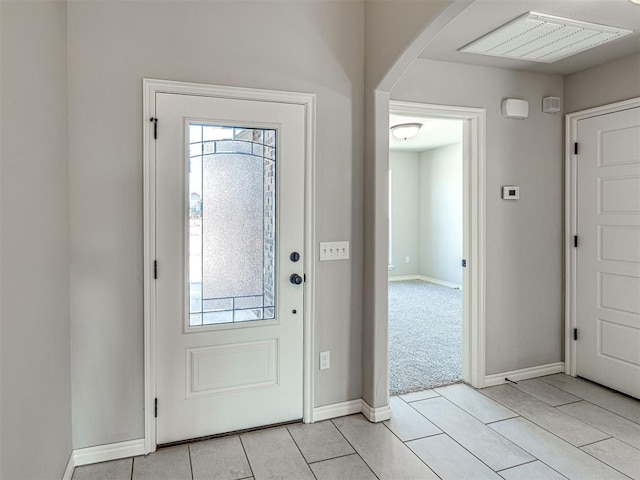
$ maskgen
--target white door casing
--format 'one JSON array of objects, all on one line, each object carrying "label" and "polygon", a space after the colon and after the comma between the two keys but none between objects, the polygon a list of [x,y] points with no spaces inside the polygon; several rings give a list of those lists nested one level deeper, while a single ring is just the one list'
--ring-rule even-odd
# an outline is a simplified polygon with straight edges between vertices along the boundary
[{"label": "white door casing", "polygon": [[[305,197],[305,185],[309,185],[310,133],[313,96],[147,80],[145,86],[149,118],[158,118],[158,138],[154,139],[154,124],[147,125],[149,168],[145,175],[148,185],[148,240],[145,256],[150,264],[158,260],[157,280],[153,279],[153,269],[147,271],[145,293],[149,293],[145,322],[146,421],[145,450],[152,451],[159,444],[303,418],[308,422],[311,409],[311,362],[308,302],[309,283],[296,286],[289,281],[290,274],[309,275],[313,249],[306,240],[305,213],[310,207],[310,196]],[[236,126],[277,130],[277,227],[275,279],[277,299],[275,313],[263,320],[200,326],[190,326],[188,269],[189,231],[187,185],[189,124]],[[292,262],[288,256],[293,250],[300,253],[300,261]],[[158,419],[151,415],[157,398]]]},{"label": "white door casing", "polygon": [[586,378],[636,397],[640,397],[640,106],[634,101],[572,115],[570,126],[574,148],[570,160],[569,178],[571,182],[569,204],[573,207],[570,216],[571,253],[567,257],[570,262],[568,315],[570,348],[568,373]]},{"label": "white door casing", "polygon": [[463,270],[463,318],[462,353],[462,377],[474,387],[483,388],[485,380],[485,216],[485,132],[486,113],[484,109],[468,107],[449,106],[399,101],[389,101],[389,113],[456,119],[464,121],[463,139],[463,257],[468,265]]}]

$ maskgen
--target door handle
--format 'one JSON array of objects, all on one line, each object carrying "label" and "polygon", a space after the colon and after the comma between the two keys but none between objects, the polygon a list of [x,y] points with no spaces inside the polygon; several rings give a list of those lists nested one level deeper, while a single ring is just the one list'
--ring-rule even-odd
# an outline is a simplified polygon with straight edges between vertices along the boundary
[{"label": "door handle", "polygon": [[299,275],[295,273],[291,275],[289,279],[292,284],[299,285],[303,283],[303,278]]}]

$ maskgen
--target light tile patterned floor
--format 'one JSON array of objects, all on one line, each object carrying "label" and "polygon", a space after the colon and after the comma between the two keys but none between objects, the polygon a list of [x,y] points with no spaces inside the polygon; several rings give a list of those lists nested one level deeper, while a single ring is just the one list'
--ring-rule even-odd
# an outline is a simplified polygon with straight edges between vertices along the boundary
[{"label": "light tile patterned floor", "polygon": [[391,398],[392,419],[384,423],[372,424],[359,414],[309,425],[298,424],[158,450],[155,454],[75,468],[73,480],[112,480],[289,479],[346,480],[369,479],[442,479],[446,480],[481,479],[590,480],[640,479],[640,402],[587,381],[559,374],[480,390],[459,384]]}]

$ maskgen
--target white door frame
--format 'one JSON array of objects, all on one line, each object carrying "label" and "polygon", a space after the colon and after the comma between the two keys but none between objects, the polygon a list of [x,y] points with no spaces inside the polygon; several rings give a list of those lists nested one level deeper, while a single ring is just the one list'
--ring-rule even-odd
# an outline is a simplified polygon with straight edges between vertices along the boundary
[{"label": "white door frame", "polygon": [[[316,253],[314,210],[315,200],[314,180],[315,176],[315,94],[274,91],[149,79],[143,79],[143,173],[144,275],[144,394],[145,454],[156,451],[156,420],[154,414],[154,403],[156,396],[157,381],[156,336],[157,332],[156,299],[153,265],[155,257],[155,217],[155,157],[154,125],[149,119],[156,118],[155,95],[159,93],[167,93],[303,105],[305,109],[305,207],[304,235],[305,241],[304,270],[307,280],[304,285],[303,348],[303,421],[312,422],[314,390],[313,368],[314,350],[314,293],[313,284]],[[162,118],[157,120],[158,135],[162,135]]]},{"label": "white door frame", "polygon": [[463,273],[463,297],[466,301],[463,310],[466,314],[463,319],[463,360],[462,371],[463,379],[477,389],[484,387],[485,377],[485,219],[486,212],[485,201],[486,110],[482,108],[459,107],[398,101],[389,101],[389,112],[395,114],[420,115],[461,120],[465,121],[463,146],[463,189],[469,194],[465,209],[467,214],[463,244],[463,258],[467,260],[467,267]]},{"label": "white door frame", "polygon": [[564,249],[565,265],[565,327],[564,331],[565,343],[565,373],[575,377],[577,373],[576,354],[576,344],[572,332],[576,328],[577,274],[577,251],[574,247],[574,237],[577,233],[577,155],[574,149],[574,144],[577,140],[578,121],[590,118],[633,108],[640,107],[640,97],[597,107],[573,113],[566,115],[565,124],[565,241]]}]

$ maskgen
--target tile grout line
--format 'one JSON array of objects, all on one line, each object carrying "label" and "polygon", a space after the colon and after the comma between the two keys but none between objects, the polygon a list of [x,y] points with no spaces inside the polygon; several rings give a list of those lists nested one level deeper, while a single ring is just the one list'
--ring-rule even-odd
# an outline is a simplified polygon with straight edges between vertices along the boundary
[{"label": "tile grout line", "polygon": [[527,462],[523,464],[514,467],[510,467],[506,469],[500,470],[500,472],[504,472],[504,471],[509,469],[510,468],[516,468],[530,463],[539,462],[544,465],[563,478],[568,479],[566,478],[569,478],[562,474],[554,468],[549,465],[545,462],[534,456],[535,460],[531,462]]},{"label": "tile grout line", "polygon": [[291,439],[296,447],[301,456],[303,460],[307,466],[313,477],[313,478],[317,480],[317,477],[311,468],[309,463],[300,448],[295,439],[291,433],[288,427],[289,426],[285,426],[285,429]]},{"label": "tile grout line", "polygon": [[[639,423],[624,416],[617,412],[611,410],[599,404],[584,398],[580,396],[565,389],[543,380],[544,377],[539,377],[539,380],[543,381],[549,385],[553,386],[582,400],[593,405],[609,412],[610,413],[617,415],[635,424],[640,425]],[[621,395],[625,398],[633,399],[634,398],[603,386],[594,382],[584,380],[589,384],[593,386],[603,388],[607,393]],[[571,377],[571,378],[583,380],[581,377]],[[578,402],[571,402],[574,403],[580,403]]]},{"label": "tile grout line", "polygon": [[[613,436],[609,436],[608,438],[603,439],[588,443],[583,445],[577,446],[577,448],[581,449],[584,447],[596,444],[601,442],[610,440],[614,438]],[[585,453],[587,453],[586,451]]]},{"label": "tile grout line", "polygon": [[[606,412],[612,415],[618,416],[621,420],[631,422],[634,426],[639,425],[634,422],[613,412],[611,412],[597,405],[591,403],[586,400],[582,400],[581,402],[573,402],[578,403],[584,402],[593,406],[597,408],[602,408]],[[606,432],[602,432],[617,440],[624,444],[636,449],[636,450],[640,450],[637,446],[632,444],[627,441],[620,438],[616,435]],[[580,418],[575,416],[570,413],[561,411],[566,414],[575,419],[580,421]],[[586,423],[594,428],[599,429],[597,430],[602,431],[592,424],[585,421],[582,423]],[[597,443],[596,441],[592,443]]]},{"label": "tile grout line", "polygon": [[[582,401],[596,407],[606,411],[607,412],[611,414],[615,415],[640,427],[640,423],[634,421],[620,414],[595,403],[585,399],[582,399]],[[578,418],[572,415],[570,415],[574,418]],[[573,402],[576,403],[581,403],[579,402]]]},{"label": "tile grout line", "polygon": [[[543,399],[538,397],[531,393],[521,388],[514,387],[522,392],[527,394],[534,398],[535,398],[552,407],[556,407],[579,402],[584,400],[580,397],[571,393],[561,389],[556,386],[546,382],[541,382],[548,386],[560,392],[560,393],[575,397],[578,399],[555,405],[549,403]],[[518,383],[525,382],[531,380],[538,380],[540,383],[541,381],[539,377],[534,377],[534,378],[523,380]]]},{"label": "tile grout line", "polygon": [[327,461],[334,460],[350,456],[351,456],[358,453],[354,451],[354,453],[352,453],[344,454],[319,460],[311,462],[307,462],[309,466],[313,465]]},{"label": "tile grout line", "polygon": [[191,452],[191,447],[190,449],[191,444],[187,444],[187,448],[189,459],[190,470],[191,476],[191,480],[193,480],[194,477],[193,472],[193,468]]},{"label": "tile grout line", "polygon": [[[371,467],[362,457],[357,450],[346,437],[340,429],[334,422],[334,419],[329,420],[340,434],[359,457],[376,478],[377,479],[381,478],[375,473]],[[363,415],[361,414],[354,414],[357,415]]]},{"label": "tile grout line", "polygon": [[242,436],[238,434],[238,438],[239,440],[247,461],[247,463],[249,466],[251,474],[251,478],[252,476],[255,480],[255,475],[252,468],[250,460],[246,451],[246,449],[242,440]]},{"label": "tile grout line", "polygon": [[[472,389],[477,392],[482,394],[485,398],[494,402],[503,408],[513,413],[514,416],[486,423],[464,408],[443,395],[441,395],[437,398],[442,398],[461,410],[473,418],[486,425],[500,421],[521,416],[509,408],[502,404],[492,399],[478,390],[470,386],[468,387]],[[432,398],[424,400],[432,400]]]},{"label": "tile grout line", "polygon": [[538,458],[530,454],[533,458],[534,459],[523,463],[508,467],[498,470],[494,470],[496,473],[503,472],[510,469],[521,467],[521,466],[536,462],[536,461],[540,461]]},{"label": "tile grout line", "polygon": [[621,471],[617,468],[606,462],[585,451],[580,448],[578,449],[582,451],[582,452],[586,454],[595,460],[599,462],[617,472],[626,477],[630,478],[628,475]]},{"label": "tile grout line", "polygon": [[575,401],[568,402],[556,405],[549,405],[555,408],[557,408],[563,406],[579,403],[585,401],[584,399],[578,397],[579,399]]},{"label": "tile grout line", "polygon": [[[555,407],[553,407],[539,399],[510,385],[508,386],[529,396],[535,400],[541,401],[544,404],[556,410],[557,409],[559,413],[563,414],[582,424],[591,428],[611,438],[611,435],[590,424],[579,419],[560,410]],[[575,445],[561,437],[557,434],[540,425],[530,418],[520,414],[517,416],[528,421],[542,429],[564,441],[568,444],[580,449],[580,445]],[[506,408],[508,408],[507,406],[502,404],[497,400],[493,400]],[[606,438],[601,439],[597,441],[605,440]],[[489,397],[483,393],[487,398],[491,398]],[[574,403],[580,403],[578,402],[571,402]],[[493,424],[498,422],[492,422]]]},{"label": "tile grout line", "polygon": [[[449,438],[455,443],[459,445],[462,449],[468,452],[471,456],[475,458],[488,468],[488,469],[492,471],[497,472],[497,470],[495,470],[486,463],[480,458],[457,441],[452,437],[445,432],[442,433],[447,436]],[[532,457],[535,459],[531,461],[536,461],[536,457],[526,452],[527,453]],[[519,465],[515,465],[512,467],[506,467],[508,468],[512,468]],[[527,463],[531,463],[529,462],[524,462]]]},{"label": "tile grout line", "polygon": [[[505,439],[508,442],[517,447],[528,455],[532,457],[534,460],[517,465],[513,465],[512,467],[507,467],[509,468],[513,468],[518,466],[527,464],[537,460],[541,462],[542,461],[531,452],[515,442],[509,438],[506,437],[499,432],[490,426],[497,423],[504,422],[516,419],[517,418],[521,418],[531,423],[537,427],[547,432],[556,437],[561,441],[565,442],[566,443],[572,447],[577,449],[579,450],[580,448],[575,446],[551,432],[541,427],[541,426],[534,422],[520,415],[516,417],[506,418],[502,420],[497,420],[488,424],[483,423],[483,425],[487,426],[487,427],[491,428],[491,430],[496,433],[501,437]],[[486,465],[482,460],[474,455],[462,445],[461,445],[453,438],[443,430],[444,433],[455,442],[470,453],[472,455]],[[493,469],[487,465],[491,471],[497,472],[498,470]],[[494,400],[498,404],[502,405],[501,403]],[[505,408],[507,408],[507,407],[503,405]],[[433,424],[437,426],[435,423]],[[505,469],[502,470],[506,470],[506,467]]]},{"label": "tile grout line", "polygon": [[[390,395],[390,397],[396,397],[398,398],[408,405],[415,402],[427,400],[434,398],[442,397],[443,396],[436,392],[436,395],[431,397],[409,401],[406,400],[402,398],[402,395],[408,395],[412,393],[418,393],[416,392],[408,392],[410,393],[395,395]],[[435,392],[435,389],[431,388],[433,389],[428,389],[426,390],[431,390]]]},{"label": "tile grout line", "polygon": [[[388,431],[396,438],[421,462],[437,477],[441,479],[441,478],[433,469],[429,464],[418,455],[403,441],[385,424],[386,420],[385,422],[378,422],[383,424],[387,431]],[[428,421],[441,430],[441,434],[434,434],[439,435],[446,432],[441,428],[423,415],[423,414],[412,407],[413,409]],[[429,398],[424,400],[430,400]],[[426,436],[422,438],[427,438]]]},{"label": "tile grout line", "polygon": [[[626,475],[618,470],[607,463],[597,458],[585,451],[580,447],[572,444],[550,431],[530,420],[524,417],[520,417],[531,423],[542,430],[556,437],[560,441],[565,443],[571,447],[585,454],[606,466],[626,476]],[[514,442],[513,443],[519,447],[535,458],[538,458],[530,452]],[[607,440],[613,437],[609,437],[606,439],[598,440],[600,441]],[[501,433],[496,431],[497,433],[505,438]],[[506,439],[510,441],[512,440]],[[598,442],[592,442],[597,443]]]},{"label": "tile grout line", "polygon": [[520,415],[516,415],[516,416],[498,420],[493,421],[485,423],[486,426],[488,426],[507,420],[515,419],[516,418],[525,418]]},{"label": "tile grout line", "polygon": [[[418,410],[412,407],[414,411],[418,413],[428,421],[442,431],[439,433],[418,438],[405,441],[401,440],[384,422],[386,427],[406,446],[415,454],[412,448],[406,444],[410,442],[427,438],[436,437],[434,436],[444,435],[458,445],[465,451],[467,452],[492,471],[495,471],[481,459],[470,451],[468,449],[458,442],[439,426],[426,417]],[[486,424],[476,417],[444,396],[439,394],[439,397],[446,400],[469,415],[473,418],[479,421],[483,424],[486,425]],[[421,461],[426,464],[428,468],[432,470],[435,475],[441,478],[433,469],[432,467],[428,465],[425,461],[416,454]],[[536,457],[532,455],[528,452],[525,452],[535,459],[531,461],[536,461]],[[437,397],[433,397],[425,400],[430,400],[433,398],[439,398]],[[410,403],[407,404],[411,407]],[[515,418],[514,416],[509,418]],[[507,420],[506,418],[502,420]],[[511,466],[507,468],[512,468]]]},{"label": "tile grout line", "polygon": [[[579,446],[574,445],[556,434],[539,425],[533,421],[523,416],[516,417],[521,418],[555,437],[559,440],[576,449],[580,450]],[[489,427],[504,438],[510,441],[529,454],[535,457],[532,453],[525,449],[521,446],[512,441],[494,429],[490,425]],[[511,419],[507,419],[503,421],[513,420],[516,418]],[[493,424],[500,422],[494,422]]]},{"label": "tile grout line", "polygon": [[440,430],[440,432],[429,435],[426,435],[415,438],[413,438],[406,440],[407,441],[401,439],[393,430],[383,422],[384,426],[399,440],[403,443],[405,444],[409,442],[432,437],[444,434],[444,431],[431,422],[434,426]]}]

